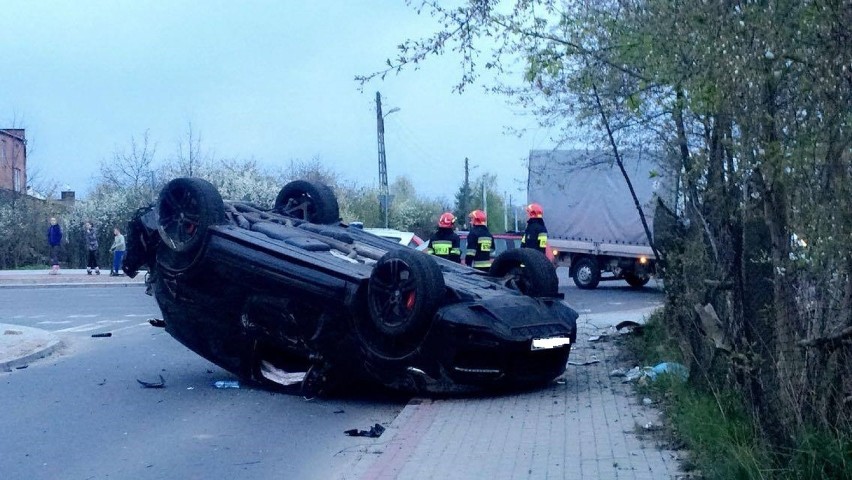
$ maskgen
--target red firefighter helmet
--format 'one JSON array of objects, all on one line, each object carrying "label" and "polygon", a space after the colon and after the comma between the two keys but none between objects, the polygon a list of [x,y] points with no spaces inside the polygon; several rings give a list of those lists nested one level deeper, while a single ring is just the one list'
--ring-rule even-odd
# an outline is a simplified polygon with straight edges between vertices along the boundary
[{"label": "red firefighter helmet", "polygon": [[525,208],[529,219],[536,218],[543,218],[543,209],[541,205],[537,203],[531,203]]},{"label": "red firefighter helmet", "polygon": [[456,220],[455,216],[449,212],[444,212],[440,217],[438,222],[438,226],[442,228],[452,228]]},{"label": "red firefighter helmet", "polygon": [[487,225],[487,216],[485,212],[478,209],[473,211],[468,215],[472,225]]}]

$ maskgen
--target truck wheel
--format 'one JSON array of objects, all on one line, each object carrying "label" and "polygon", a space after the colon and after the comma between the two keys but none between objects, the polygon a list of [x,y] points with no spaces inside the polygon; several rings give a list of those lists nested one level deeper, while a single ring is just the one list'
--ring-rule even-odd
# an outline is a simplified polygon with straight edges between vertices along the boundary
[{"label": "truck wheel", "polygon": [[432,323],[433,316],[439,305],[444,292],[444,278],[439,266],[428,256],[414,250],[400,249],[391,251],[381,257],[372,271],[367,290],[367,302],[368,316],[361,320],[357,326],[361,339],[365,342],[368,349],[384,358],[401,358],[415,351],[423,341]]},{"label": "truck wheel", "polygon": [[284,215],[307,221],[316,224],[333,224],[339,222],[339,206],[336,198],[331,188],[322,184],[301,180],[297,180],[287,184],[282,188],[277,196],[274,209]]},{"label": "truck wheel", "polygon": [[205,180],[194,178],[178,178],[171,181],[161,190],[157,206],[157,228],[162,241],[157,254],[158,263],[173,271],[181,271],[187,269],[195,263],[207,241],[207,230],[213,225],[225,223],[224,203],[216,187]]},{"label": "truck wheel", "polygon": [[521,248],[505,251],[494,260],[489,273],[495,277],[501,278],[504,285],[511,289],[517,290],[525,295],[535,297],[550,297],[558,295],[558,278],[553,264],[539,251],[527,248]]},{"label": "truck wheel", "polygon": [[581,289],[593,289],[597,287],[599,283],[601,274],[600,269],[595,259],[587,257],[582,257],[577,261],[576,265],[573,265],[571,270],[573,280],[576,286]]},{"label": "truck wheel", "polygon": [[638,276],[633,273],[626,273],[624,276],[625,281],[632,287],[637,289],[643,287],[649,282],[650,278],[649,276]]}]

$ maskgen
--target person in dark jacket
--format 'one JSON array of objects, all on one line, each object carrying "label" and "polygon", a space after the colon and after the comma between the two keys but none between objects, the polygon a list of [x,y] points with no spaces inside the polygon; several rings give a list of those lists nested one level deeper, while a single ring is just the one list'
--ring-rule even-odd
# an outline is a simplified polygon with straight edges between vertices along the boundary
[{"label": "person in dark jacket", "polygon": [[50,225],[47,231],[47,239],[50,249],[51,270],[49,273],[54,275],[59,273],[59,261],[60,249],[62,238],[62,230],[55,217],[50,217]]},{"label": "person in dark jacket", "polygon": [[454,232],[455,217],[452,213],[446,212],[441,215],[438,222],[438,229],[431,235],[427,253],[449,260],[455,263],[459,263],[461,259],[460,240],[459,235]]},{"label": "person in dark jacket", "polygon": [[88,221],[84,223],[84,240],[87,250],[87,274],[92,275],[94,269],[94,274],[100,275],[100,272],[97,259],[99,245],[96,231],[91,222]]},{"label": "person in dark jacket", "polygon": [[546,255],[547,239],[547,230],[543,218],[543,209],[541,205],[537,203],[531,203],[525,208],[528,216],[527,225],[522,240],[522,247],[530,248],[538,250],[542,253]]},{"label": "person in dark jacket", "polygon": [[487,226],[487,217],[485,212],[481,210],[474,210],[469,215],[471,228],[467,238],[467,244],[465,260],[466,265],[487,272],[490,268],[492,263],[491,254],[493,246],[493,237]]}]

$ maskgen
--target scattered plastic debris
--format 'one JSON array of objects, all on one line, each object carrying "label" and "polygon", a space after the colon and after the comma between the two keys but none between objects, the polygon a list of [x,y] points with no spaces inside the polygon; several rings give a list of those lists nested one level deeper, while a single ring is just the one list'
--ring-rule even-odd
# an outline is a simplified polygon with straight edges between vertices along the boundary
[{"label": "scattered plastic debris", "polygon": [[642,401],[643,405],[648,406],[649,406],[655,403],[654,402],[651,398],[645,397]]},{"label": "scattered plastic debris", "polygon": [[[642,377],[645,369],[636,366],[625,372],[623,382],[626,383],[635,381]],[[644,368],[650,369],[650,367],[646,367]]]},{"label": "scattered plastic debris", "polygon": [[629,320],[625,320],[615,325],[615,329],[620,332],[623,329],[627,329],[626,333],[642,333],[644,325],[634,321]]},{"label": "scattered plastic debris", "polygon": [[91,337],[94,338],[102,338],[111,337],[113,333],[109,332],[105,332],[107,333],[102,333],[92,334]]},{"label": "scattered plastic debris", "polygon": [[689,375],[689,371],[687,367],[681,364],[673,362],[663,362],[651,368],[649,378],[654,379],[657,375],[666,374],[671,374],[683,381],[687,380]]},{"label": "scattered plastic debris", "polygon": [[281,385],[284,386],[288,386],[300,383],[305,379],[307,372],[288,372],[278,368],[264,359],[261,363],[261,375],[266,379]]},{"label": "scattered plastic debris", "polygon": [[597,342],[603,340],[604,340],[609,336],[606,334],[602,334],[600,335],[590,336],[588,340],[590,342]]},{"label": "scattered plastic debris", "polygon": [[684,382],[688,379],[689,371],[684,365],[673,362],[664,362],[652,367],[640,367],[636,366],[629,370],[619,369],[613,370],[610,374],[611,377],[624,377],[623,383],[638,381],[643,382],[656,380],[659,375],[672,375]]},{"label": "scattered plastic debris", "polygon": [[137,379],[137,382],[144,388],[164,388],[165,386],[165,381],[162,375],[159,375],[160,382],[147,382]]},{"label": "scattered plastic debris", "polygon": [[230,388],[239,389],[240,387],[239,381],[229,381],[221,380],[216,382],[215,381],[214,386],[219,389],[225,389]]},{"label": "scattered plastic debris", "polygon": [[598,363],[601,361],[597,359],[589,359],[591,360],[581,361],[580,362],[574,361],[568,361],[568,365],[579,366],[584,366]]},{"label": "scattered plastic debris", "polygon": [[166,326],[165,320],[153,318],[148,320],[149,324],[155,327],[162,328]]},{"label": "scattered plastic debris", "polygon": [[371,427],[369,431],[354,429],[344,431],[345,434],[349,436],[376,438],[380,437],[385,430],[385,427],[377,423]]},{"label": "scattered plastic debris", "polygon": [[104,381],[97,383],[98,386],[102,386],[106,384],[107,380],[105,379],[102,380]]}]

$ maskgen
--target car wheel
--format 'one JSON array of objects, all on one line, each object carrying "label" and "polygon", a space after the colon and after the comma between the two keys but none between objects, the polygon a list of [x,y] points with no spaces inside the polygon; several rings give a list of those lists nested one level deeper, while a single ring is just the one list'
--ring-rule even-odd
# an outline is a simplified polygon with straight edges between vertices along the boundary
[{"label": "car wheel", "polygon": [[401,358],[415,351],[422,342],[431,325],[433,316],[439,305],[444,292],[444,280],[442,272],[432,258],[414,250],[399,249],[391,251],[381,257],[372,271],[367,291],[367,301],[368,317],[361,321],[359,327],[360,336],[370,350],[384,358]]},{"label": "car wheel", "polygon": [[284,215],[318,224],[333,224],[339,222],[339,205],[332,189],[325,185],[302,180],[298,180],[286,184],[280,191],[275,202],[275,210]]},{"label": "car wheel", "polygon": [[503,251],[494,261],[490,270],[491,275],[502,279],[502,283],[509,288],[519,291],[525,295],[535,297],[549,297],[558,295],[558,278],[554,267],[540,251],[526,248]]},{"label": "car wheel", "polygon": [[595,260],[588,257],[582,257],[577,261],[576,265],[573,265],[571,270],[573,280],[576,286],[581,289],[593,289],[597,287],[600,280],[600,269]]},{"label": "car wheel", "polygon": [[646,275],[644,276],[639,276],[633,273],[626,273],[624,276],[625,281],[632,287],[637,289],[642,287],[646,285],[649,281],[650,277]]},{"label": "car wheel", "polygon": [[213,225],[225,223],[224,203],[217,189],[207,181],[195,178],[179,178],[171,181],[161,190],[157,206],[158,219],[157,228],[162,241],[158,253],[158,263],[173,271],[185,270],[194,264],[207,241],[207,230]]}]

